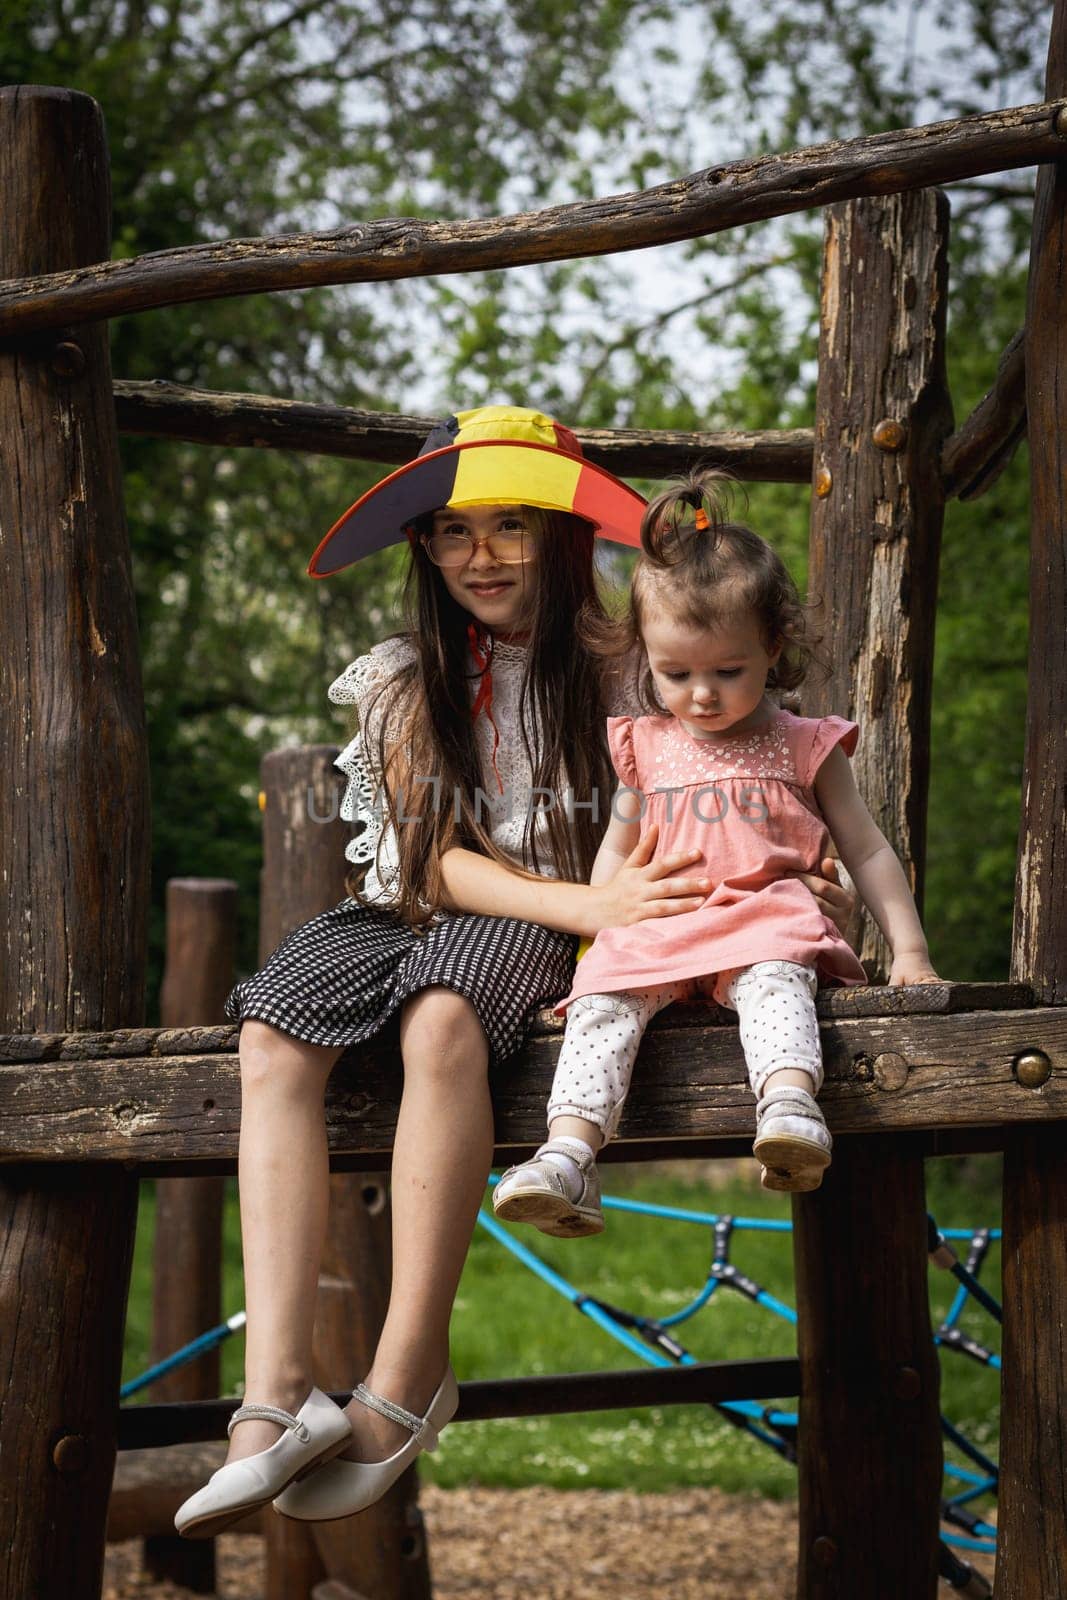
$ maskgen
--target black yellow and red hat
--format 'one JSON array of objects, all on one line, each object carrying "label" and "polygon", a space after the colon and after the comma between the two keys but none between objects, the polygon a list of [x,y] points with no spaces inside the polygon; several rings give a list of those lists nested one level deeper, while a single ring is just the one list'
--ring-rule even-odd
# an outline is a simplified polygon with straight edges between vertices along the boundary
[{"label": "black yellow and red hat", "polygon": [[537,410],[505,406],[488,406],[456,414],[433,428],[416,459],[384,478],[350,507],[324,537],[307,568],[312,577],[326,577],[371,554],[405,538],[406,531],[419,516],[445,506],[457,509],[492,504],[525,505],[567,512],[590,521],[600,537],[634,547],[640,546],[640,523],[647,502],[619,478],[584,459],[578,440],[571,431]]}]

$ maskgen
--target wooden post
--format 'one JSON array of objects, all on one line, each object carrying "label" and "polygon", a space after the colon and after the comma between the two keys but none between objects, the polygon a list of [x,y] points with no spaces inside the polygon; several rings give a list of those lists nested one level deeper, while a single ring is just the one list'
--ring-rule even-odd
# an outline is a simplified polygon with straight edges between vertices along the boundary
[{"label": "wooden post", "polygon": [[820,1192],[794,1201],[799,1356],[801,1368],[798,1450],[800,1531],[797,1593],[800,1600],[935,1600],[938,1582],[938,1536],[942,1457],[938,1404],[938,1368],[929,1319],[923,1169],[903,1136],[840,1140]]},{"label": "wooden post", "polygon": [[[926,830],[933,644],[943,506],[939,461],[942,442],[952,430],[952,415],[945,374],[948,201],[932,190],[889,199],[853,202],[827,210],[813,476],[809,587],[823,604],[817,619],[833,671],[829,682],[803,686],[804,713],[854,715],[862,727],[854,775],[873,815],[902,860],[921,910]],[[875,982],[887,973],[887,946],[866,913],[853,939]]]},{"label": "wooden post", "polygon": [[[106,326],[98,323],[0,350],[0,744],[8,763],[0,826],[0,1023],[19,1032],[103,1029],[140,1024],[143,1018],[148,869],[147,760],[135,611],[122,500]],[[108,1496],[113,1472],[122,1333],[136,1212],[136,1182],[123,1172],[75,1166],[5,1170],[0,1180],[0,1565],[0,1594],[89,1600],[100,1593]],[[0,277],[64,270],[109,258],[110,191],[103,119],[95,101],[67,90],[21,86],[0,89],[0,192],[6,198],[0,240]]]},{"label": "wooden post", "polygon": [[[835,676],[812,709],[854,715],[861,725],[856,777],[876,819],[898,850],[921,898],[934,614],[942,508],[939,449],[952,424],[944,374],[948,207],[943,196],[928,192],[831,208],[827,213],[813,484],[811,587],[826,602],[822,620]],[[941,1456],[937,1377],[927,1299],[926,1230],[922,1160],[906,1143],[869,1138],[857,1144],[840,1138],[822,1191],[794,1199],[801,1391],[799,1440],[800,1524],[799,1599],[935,1600]],[[866,933],[862,952],[874,969],[886,969],[885,942]]]},{"label": "wooden post", "polygon": [[[1030,665],[1022,815],[1012,973],[1023,974],[1044,1004],[1067,1005],[1067,817],[1063,800],[1067,777],[1067,299],[1067,165],[1040,167],[1035,202],[1027,318],[1027,399],[1031,476]],[[1067,1178],[1063,1127],[1009,1133],[1004,1165],[1003,1260],[1004,1323],[997,1600],[1037,1600],[1067,1592],[1067,1498],[1063,1462],[1067,1423],[1067,1329],[1063,1313],[1067,1284]],[[1046,82],[1058,96],[1067,94],[1067,0],[1055,0]],[[1039,1060],[1031,1065],[1032,1093],[1042,1094]]]},{"label": "wooden post", "polygon": [[[221,1239],[224,1181],[220,1178],[159,1179],[155,1190],[154,1287],[151,1359],[158,1362],[221,1321]],[[161,992],[160,1021],[166,1028],[223,1021],[225,1000],[234,979],[238,886],[231,880],[174,878],[166,889],[166,961]],[[215,1541],[192,1541],[166,1534],[145,1537],[144,1566],[152,1578],[174,1582],[195,1593],[215,1593]],[[152,1394],[159,1403],[211,1399],[220,1392],[220,1351],[217,1347],[158,1382]]]},{"label": "wooden post", "polygon": [[[265,796],[263,889],[259,952],[264,960],[290,929],[344,899],[345,847],[350,829],[336,817],[340,778],[333,765],[334,746],[279,749],[263,759],[262,783]],[[265,1600],[309,1600],[319,1580],[329,1577],[369,1600],[430,1600],[428,1559],[417,1502],[417,1479],[412,1471],[380,1503],[353,1519],[314,1527],[275,1517],[267,1523],[268,1580]],[[315,1358],[317,1382],[332,1390],[354,1385],[368,1370],[387,1306],[391,1273],[390,1210],[386,1188],[380,1175],[344,1174],[331,1177],[330,1219],[317,1302]]]}]

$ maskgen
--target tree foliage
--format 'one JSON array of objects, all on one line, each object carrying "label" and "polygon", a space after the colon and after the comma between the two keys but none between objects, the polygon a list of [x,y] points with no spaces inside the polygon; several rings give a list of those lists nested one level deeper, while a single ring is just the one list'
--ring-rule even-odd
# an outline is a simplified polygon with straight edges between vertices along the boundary
[{"label": "tree foliage", "polygon": [[[94,94],[106,111],[113,165],[115,254],[125,255],[208,240],[346,225],[356,218],[406,213],[446,217],[516,209],[661,181],[728,158],[1041,98],[1050,4],[1020,0],[810,0],[594,0],[580,9],[558,0],[184,0],[10,0],[0,41],[0,81],[61,83]],[[112,332],[115,375],[401,410],[443,409],[502,399],[539,404],[587,425],[776,427],[811,422],[821,221],[812,213],[645,254],[447,278],[210,302],[117,321]],[[323,531],[380,470],[366,464],[128,439],[123,444],[152,746],[157,907],[170,874],[235,874],[249,910],[242,964],[254,961],[253,911],[258,863],[257,756],[279,742],[346,734],[323,710],[322,685],[393,623],[397,559],[387,551],[338,583],[309,584],[303,567]],[[939,615],[928,912],[935,960],[956,978],[1005,976],[1025,698],[1026,506],[1020,461],[987,498],[948,514]],[[1031,175],[1019,172],[954,186],[950,352],[957,417],[964,416],[991,381],[1001,349],[1023,318]],[[807,533],[806,491],[769,485],[752,491],[750,516],[803,574]]]}]

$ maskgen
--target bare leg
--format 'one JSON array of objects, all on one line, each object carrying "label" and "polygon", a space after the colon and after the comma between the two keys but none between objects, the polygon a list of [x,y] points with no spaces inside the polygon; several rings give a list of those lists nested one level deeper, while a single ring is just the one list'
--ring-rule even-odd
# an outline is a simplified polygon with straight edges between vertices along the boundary
[{"label": "bare leg", "polygon": [[[249,1019],[241,1029],[242,1110],[239,1155],[239,1181],[247,1315],[245,1400],[294,1411],[304,1402],[312,1385],[312,1338],[318,1277],[328,1211],[328,1156],[323,1106],[326,1081],[341,1050],[307,1044],[260,1022]],[[269,1447],[283,1430],[273,1424],[252,1419],[235,1427],[227,1460],[236,1460]]]},{"label": "bare leg", "polygon": [[[452,1307],[492,1159],[493,1125],[487,1075],[488,1044],[472,1003],[447,988],[431,988],[410,999],[402,1011],[400,1032],[405,1080],[394,1145],[392,1173],[393,1277],[389,1309],[367,1383],[368,1388],[420,1415],[424,1413],[448,1364],[448,1333]],[[410,1439],[405,1429],[354,1401],[347,1408],[355,1437],[346,1455],[356,1460],[382,1460]]]}]

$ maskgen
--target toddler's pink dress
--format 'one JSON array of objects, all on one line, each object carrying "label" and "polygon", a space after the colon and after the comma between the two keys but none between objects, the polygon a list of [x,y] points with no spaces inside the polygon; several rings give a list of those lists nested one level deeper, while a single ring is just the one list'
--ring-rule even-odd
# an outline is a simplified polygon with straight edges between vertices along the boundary
[{"label": "toddler's pink dress", "polygon": [[705,861],[687,870],[687,875],[706,875],[716,886],[698,910],[601,931],[577,967],[571,993],[556,1007],[559,1012],[581,995],[633,990],[715,975],[713,998],[727,1006],[725,975],[758,962],[783,960],[815,968],[821,983],[864,984],[867,980],[857,957],[800,879],[783,875],[794,870],[817,872],[831,840],[814,795],[814,778],[826,756],[839,743],[850,757],[858,740],[858,726],[839,717],[803,718],[777,708],[768,724],[756,731],[715,742],[694,737],[672,716],[620,717],[608,719],[609,747],[620,782],[644,795],[641,835],[655,822],[660,828],[656,857],[699,848]]}]

